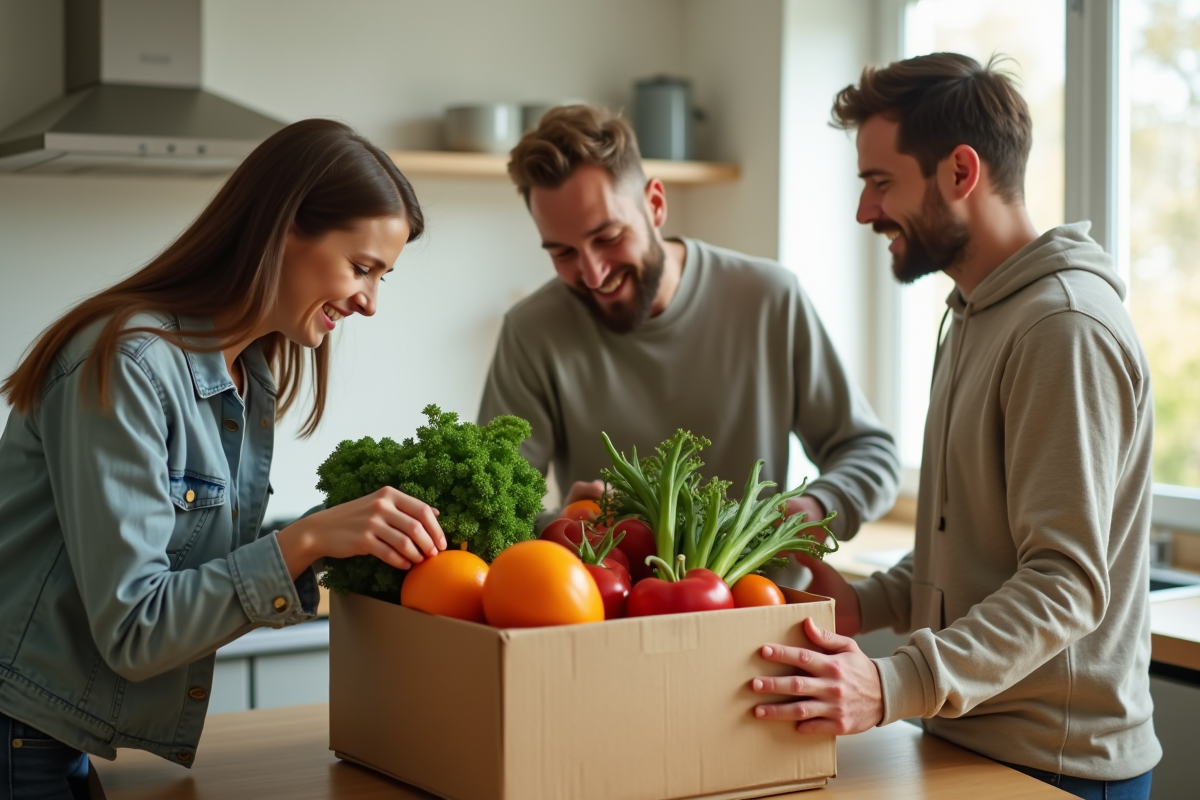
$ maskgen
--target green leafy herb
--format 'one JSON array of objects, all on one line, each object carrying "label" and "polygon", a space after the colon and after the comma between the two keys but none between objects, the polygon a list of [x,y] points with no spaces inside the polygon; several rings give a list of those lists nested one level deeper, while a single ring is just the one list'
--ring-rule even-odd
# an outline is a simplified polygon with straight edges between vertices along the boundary
[{"label": "green leafy herb", "polygon": [[[459,422],[458,415],[429,404],[423,411],[429,423],[417,429],[416,436],[399,443],[387,438],[376,441],[369,437],[343,441],[319,468],[317,488],[326,494],[326,508],[371,494],[384,486],[391,486],[440,510],[439,522],[452,548],[465,542],[469,550],[490,562],[501,550],[515,542],[533,538],[533,526],[546,490],[544,479],[519,453],[520,444],[532,434],[529,423],[515,416],[499,416],[483,427],[467,422]],[[404,574],[372,556],[358,556],[346,559],[327,559],[322,584],[335,592],[353,592],[395,599]]]},{"label": "green leafy herb", "polygon": [[[606,517],[637,516],[649,524],[654,532],[657,548],[656,569],[661,573],[670,573],[681,554],[688,569],[701,567],[711,570],[730,584],[791,552],[804,552],[820,557],[837,550],[838,544],[827,525],[837,514],[832,512],[823,520],[807,521],[804,514],[786,515],[787,501],[806,492],[807,482],[789,492],[777,493],[760,500],[763,490],[775,487],[775,482],[758,480],[765,462],[759,460],[751,470],[740,502],[728,499],[729,482],[713,479],[704,484],[698,470],[703,466],[697,454],[711,442],[682,430],[656,448],[657,454],[639,460],[635,448],[630,459],[618,452],[607,435],[601,433],[614,467],[602,470],[602,477],[613,487],[603,509]],[[804,530],[823,529],[834,546],[826,546]],[[663,574],[663,578],[683,577]]]}]

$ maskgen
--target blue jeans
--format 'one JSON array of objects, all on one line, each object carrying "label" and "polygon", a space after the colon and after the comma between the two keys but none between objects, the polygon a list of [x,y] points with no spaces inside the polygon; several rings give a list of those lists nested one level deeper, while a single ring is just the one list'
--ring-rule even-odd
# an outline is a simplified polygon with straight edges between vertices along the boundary
[{"label": "blue jeans", "polygon": [[89,800],[90,796],[88,785],[90,765],[87,755],[64,744],[23,723],[0,712],[0,779],[0,800]]},{"label": "blue jeans", "polygon": [[1094,780],[1058,774],[1001,761],[1006,766],[1042,781],[1085,800],[1149,800],[1151,786],[1152,770],[1133,778],[1115,781]]}]

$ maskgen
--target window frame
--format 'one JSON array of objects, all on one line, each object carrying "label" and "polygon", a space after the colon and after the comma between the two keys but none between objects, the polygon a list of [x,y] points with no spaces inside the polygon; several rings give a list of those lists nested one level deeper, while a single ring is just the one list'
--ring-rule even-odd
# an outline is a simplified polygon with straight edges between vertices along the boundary
[{"label": "window frame", "polygon": [[[1128,227],[1122,224],[1128,213],[1129,159],[1129,115],[1125,81],[1130,63],[1120,0],[1066,0],[1064,111],[1064,219],[1092,221],[1091,236],[1114,257],[1118,273],[1126,282],[1129,277]],[[881,359],[877,385],[891,387],[890,395],[899,398],[901,389],[899,325],[901,296],[880,256],[879,282],[874,286],[877,330],[873,339],[880,352],[891,357]],[[1177,530],[1200,531],[1200,488],[1155,483],[1153,488],[1152,525]],[[876,47],[881,64],[904,58],[908,10],[919,0],[880,0]],[[916,494],[919,470],[905,466],[902,478],[902,494]],[[899,413],[881,414],[898,431]]]}]

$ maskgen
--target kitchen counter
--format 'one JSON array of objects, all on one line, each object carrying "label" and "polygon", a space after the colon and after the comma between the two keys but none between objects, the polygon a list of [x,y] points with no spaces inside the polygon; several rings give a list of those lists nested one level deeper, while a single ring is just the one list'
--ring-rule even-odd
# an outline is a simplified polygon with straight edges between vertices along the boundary
[{"label": "kitchen counter", "polygon": [[[1200,585],[1159,591],[1151,593],[1152,661],[1200,671]],[[853,539],[842,544],[839,551],[827,557],[827,561],[850,580],[862,579],[875,571],[883,571],[903,557],[912,547],[915,538],[911,522],[886,519],[865,525]]]},{"label": "kitchen counter", "polygon": [[[206,725],[194,768],[189,771],[143,751],[121,750],[115,762],[93,759],[106,800],[154,800],[173,798],[192,800],[284,800],[434,800],[434,796],[355,765],[339,761],[328,749],[328,705],[321,704],[211,715]],[[1038,800],[1071,797],[1065,793],[983,757],[934,737],[905,722],[838,739],[838,775],[823,789],[778,796],[795,800],[865,800],[877,798],[940,800]],[[464,766],[469,765],[469,754],[462,754]]]},{"label": "kitchen counter", "polygon": [[1188,669],[1200,671],[1200,586],[1190,586],[1156,592],[1151,594],[1151,618],[1152,660],[1158,662]]}]

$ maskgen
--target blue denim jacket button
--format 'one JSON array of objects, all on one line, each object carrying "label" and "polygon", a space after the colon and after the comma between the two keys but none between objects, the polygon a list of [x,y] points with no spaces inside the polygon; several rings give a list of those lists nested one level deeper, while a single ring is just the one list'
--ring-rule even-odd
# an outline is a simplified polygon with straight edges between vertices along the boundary
[{"label": "blue denim jacket button", "polygon": [[224,419],[222,424],[224,429],[230,432],[234,432],[238,431],[239,427],[237,421],[230,418]]}]

